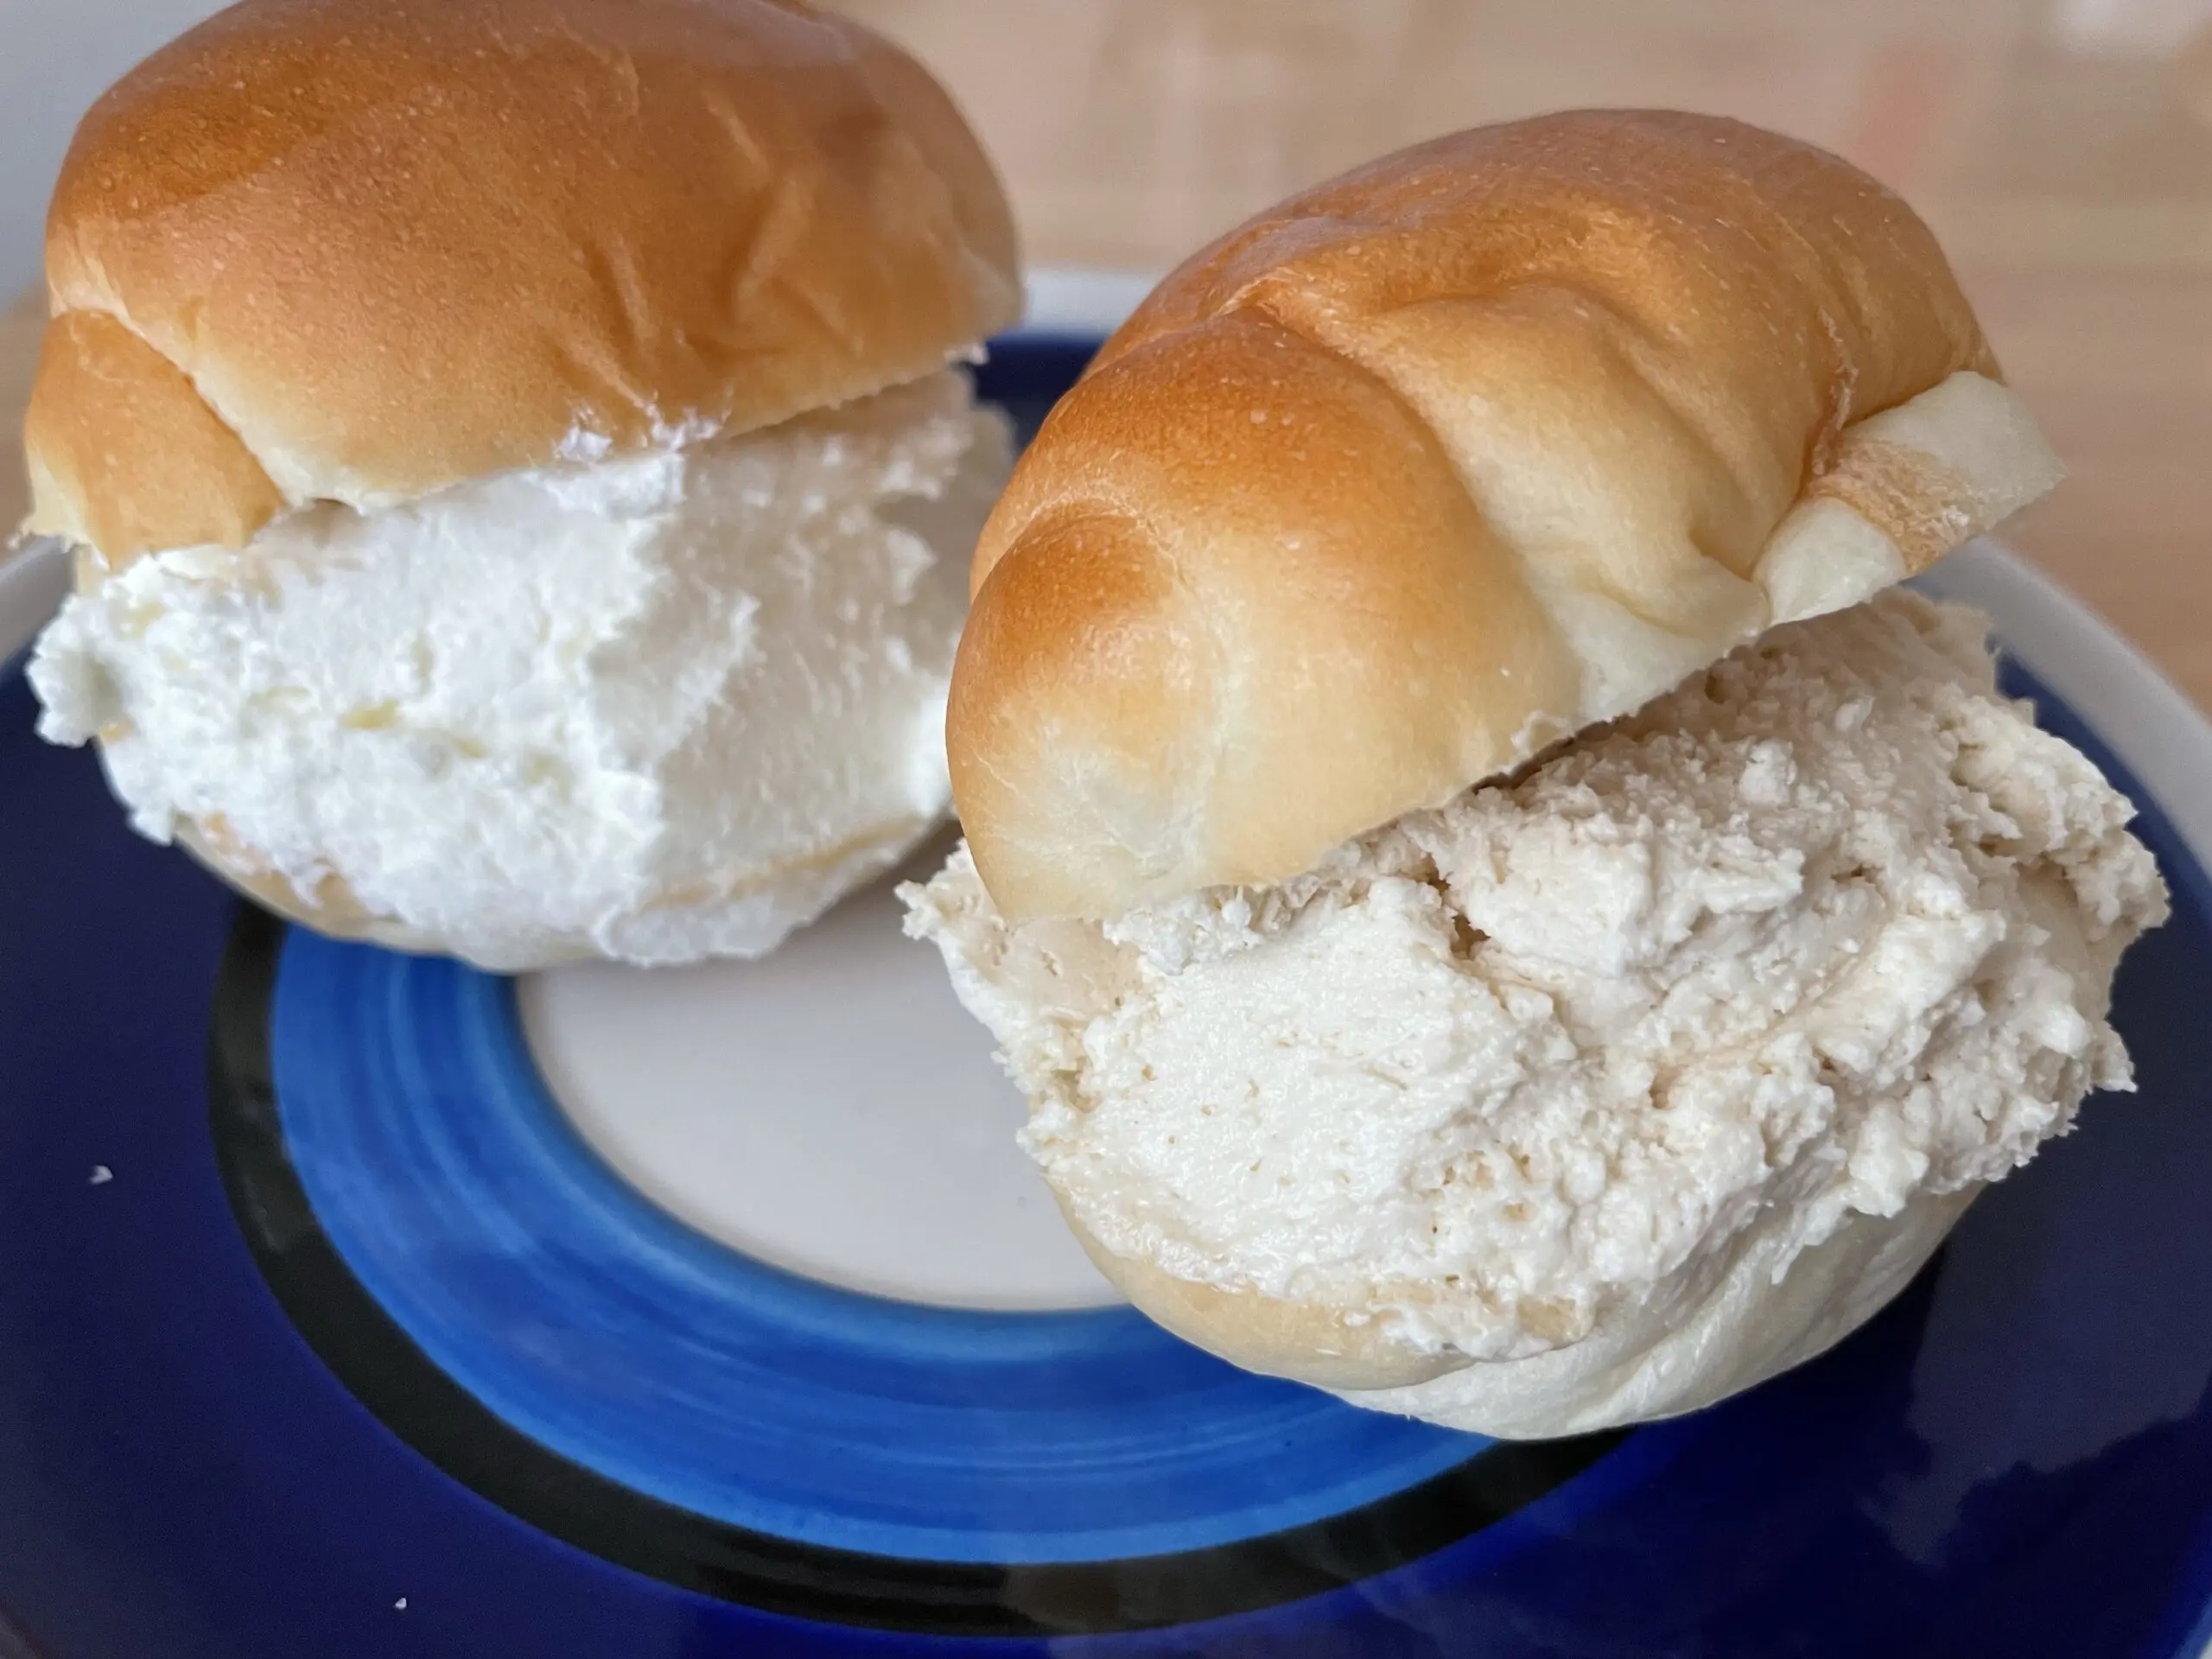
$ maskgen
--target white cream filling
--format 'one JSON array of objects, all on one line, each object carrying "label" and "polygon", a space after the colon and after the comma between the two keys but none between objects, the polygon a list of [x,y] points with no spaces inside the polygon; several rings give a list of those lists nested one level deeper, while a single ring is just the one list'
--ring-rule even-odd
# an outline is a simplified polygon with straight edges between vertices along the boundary
[{"label": "white cream filling", "polygon": [[965,556],[1009,466],[1005,424],[950,370],[849,405],[734,439],[486,478],[366,515],[332,505],[280,518],[240,552],[193,547],[142,558],[67,605],[41,640],[29,675],[45,709],[41,733],[64,744],[102,735],[108,773],[142,832],[159,841],[198,824],[309,899],[334,876],[368,910],[486,966],[512,969],[590,953],[648,963],[760,953],[916,842],[950,804],[941,726],[955,644],[965,610]]},{"label": "white cream filling", "polygon": [[[1338,1310],[1423,1352],[1510,1361],[1687,1320],[1737,1262],[1755,1260],[1768,1283],[1860,1217],[1887,1217],[2001,1177],[2068,1127],[2086,1090],[2130,1087],[2127,1057],[2104,1016],[2118,954],[2167,909],[2152,857],[2124,828],[2133,810],[2084,758],[1997,695],[1979,619],[1895,592],[1851,610],[1774,631],[1617,726],[1586,734],[1527,772],[1362,836],[1300,880],[1268,889],[1214,888],[1098,925],[1058,919],[1010,928],[997,916],[963,848],[926,887],[907,889],[911,931],[934,941],[1033,1106],[1024,1141],[1082,1224],[1109,1249],[1189,1281]],[[1395,1408],[1486,1421],[1411,1389]]]}]

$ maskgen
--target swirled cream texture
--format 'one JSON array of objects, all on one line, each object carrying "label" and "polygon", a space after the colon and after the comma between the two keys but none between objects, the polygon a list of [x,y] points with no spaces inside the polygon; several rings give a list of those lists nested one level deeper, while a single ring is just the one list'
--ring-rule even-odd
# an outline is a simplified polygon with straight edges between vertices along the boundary
[{"label": "swirled cream texture", "polygon": [[71,744],[99,735],[111,780],[147,836],[185,836],[315,905],[339,886],[353,906],[491,968],[513,969],[594,953],[645,963],[760,953],[910,848],[949,808],[942,712],[965,599],[964,558],[1009,466],[1004,425],[952,371],[746,436],[486,478],[372,513],[317,506],[277,520],[242,551],[187,548],[139,559],[69,602],[42,638],[30,671],[48,739]]},{"label": "swirled cream texture", "polygon": [[[933,940],[1034,1106],[1025,1141],[1077,1221],[1108,1250],[1202,1284],[1338,1310],[1412,1350],[1470,1361],[1513,1361],[1571,1347],[1656,1316],[1682,1319],[1744,1261],[1772,1281],[1857,1217],[1881,1217],[1999,1179],[2069,1126],[2087,1090],[2131,1087],[2128,1059],[2105,1014],[2120,952],[2167,912],[2153,858],[2126,830],[2133,809],[2088,760],[1997,694],[1980,619],[1897,592],[1852,610],[1774,631],[1631,717],[1580,736],[1524,773],[1370,833],[1285,886],[1213,889],[1097,925],[1062,920],[1006,926],[963,851],[910,899],[910,930]],[[1395,1408],[1487,1424],[1451,1401],[1465,1372],[1392,1393]],[[1647,1389],[1638,1408],[1693,1402]]]}]

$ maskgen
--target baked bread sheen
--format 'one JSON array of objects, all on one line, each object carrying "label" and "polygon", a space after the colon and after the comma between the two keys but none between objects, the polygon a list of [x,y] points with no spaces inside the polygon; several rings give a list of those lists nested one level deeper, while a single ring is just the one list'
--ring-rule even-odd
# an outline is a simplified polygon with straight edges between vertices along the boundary
[{"label": "baked bread sheen", "polygon": [[179,38],[107,92],[80,124],[49,211],[46,265],[53,313],[24,430],[35,503],[29,527],[95,549],[111,566],[150,549],[243,543],[284,507],[324,499],[369,510],[484,474],[763,427],[921,376],[1019,316],[1020,294],[1012,219],[991,166],[946,94],[918,64],[859,25],[791,0],[246,0]]},{"label": "baked bread sheen", "polygon": [[1350,837],[1513,766],[1568,733],[1631,710],[1771,626],[1858,603],[2044,493],[2060,470],[1997,365],[1930,232],[1896,195],[1830,154],[1730,120],[1667,111],[1581,111],[1463,132],[1397,153],[1287,200],[1205,248],[1166,279],[1104,348],[1027,453],[981,539],[947,724],[956,799],[983,881],[1007,918],[1109,914],[1210,885],[1284,880]]}]

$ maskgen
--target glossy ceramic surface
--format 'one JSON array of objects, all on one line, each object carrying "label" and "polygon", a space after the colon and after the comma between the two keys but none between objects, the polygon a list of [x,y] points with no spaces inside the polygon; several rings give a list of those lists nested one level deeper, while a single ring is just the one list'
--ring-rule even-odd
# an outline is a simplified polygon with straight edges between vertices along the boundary
[{"label": "glossy ceramic surface", "polygon": [[[40,746],[20,676],[0,682],[0,1600],[25,1645],[54,1659],[801,1654],[1395,1655],[2194,1655],[2212,1585],[2212,1251],[2202,1222],[2212,1113],[2202,1033],[2212,1001],[2212,734],[2108,634],[1993,550],[1971,551],[1944,575],[1998,616],[2019,689],[2137,797],[2178,909],[2123,970],[2116,1016],[2138,1058],[2143,1093],[2091,1103],[2082,1130],[1977,1205],[1932,1268],[1876,1321],[1823,1359],[1709,1413],[1612,1438],[1510,1448],[1376,1417],[1227,1370],[1116,1308],[921,1307],[770,1266],[674,1221],[621,1179],[560,1110],[531,1052],[514,986],[456,969],[288,934],[124,825],[90,757]],[[1033,415],[1082,361],[1081,342],[1027,341],[1000,353],[989,386]],[[730,1111],[804,1112],[787,1081],[766,1092],[734,1076]],[[914,1051],[891,1048],[879,1063],[918,1089]]]}]

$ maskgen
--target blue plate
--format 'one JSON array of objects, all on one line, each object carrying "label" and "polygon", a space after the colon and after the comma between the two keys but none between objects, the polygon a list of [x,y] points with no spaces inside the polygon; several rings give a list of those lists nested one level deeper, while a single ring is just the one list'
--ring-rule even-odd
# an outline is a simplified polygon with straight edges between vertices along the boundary
[{"label": "blue plate", "polygon": [[[538,1076],[506,981],[288,931],[127,829],[91,757],[38,744],[21,674],[0,675],[0,1659],[331,1659],[403,1655],[626,1659],[818,1653],[1460,1656],[2199,1655],[2212,1589],[2212,1239],[2200,1194],[2212,1147],[2202,1033],[2212,1006],[2212,733],[2107,632],[1994,549],[1949,561],[1942,582],[1997,616],[2014,685],[2133,794],[2177,895],[2176,919],[2129,957],[2116,996],[2143,1093],[2092,1104],[2082,1129],[1978,1204],[1931,1268],[1881,1317],[1821,1360],[1707,1413],[1628,1433],[1511,1447],[1375,1415],[1217,1364],[1122,1309],[994,1313],[919,1306],[810,1281],[696,1234],[633,1192],[571,1128]],[[1029,337],[1001,343],[984,389],[1032,423],[1082,365],[1089,342]]]}]

